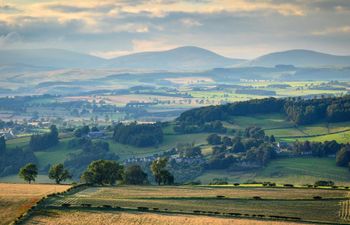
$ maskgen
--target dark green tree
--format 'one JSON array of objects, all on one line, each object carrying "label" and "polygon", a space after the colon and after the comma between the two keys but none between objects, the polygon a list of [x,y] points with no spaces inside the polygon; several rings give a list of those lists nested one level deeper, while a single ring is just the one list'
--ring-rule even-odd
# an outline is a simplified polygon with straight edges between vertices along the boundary
[{"label": "dark green tree", "polygon": [[344,148],[343,146],[337,154],[336,157],[336,165],[338,166],[345,167],[343,166],[348,166],[348,165],[350,161],[350,148],[349,146],[345,146]]},{"label": "dark green tree", "polygon": [[167,163],[168,162],[167,158],[161,158],[154,160],[151,165],[151,170],[153,175],[154,175],[156,183],[159,185],[162,183],[165,184],[170,184],[174,183],[174,178],[168,170],[166,169]]},{"label": "dark green tree", "polygon": [[148,183],[147,176],[147,175],[142,169],[139,165],[129,165],[125,170],[124,176],[124,180],[125,184],[139,185],[142,184]]},{"label": "dark green tree", "polygon": [[56,184],[60,184],[63,180],[64,181],[68,179],[71,179],[71,176],[68,170],[66,169],[64,169],[64,165],[62,164],[59,164],[51,166],[50,170],[48,175],[50,179],[55,180]]},{"label": "dark green tree", "polygon": [[34,164],[30,163],[21,168],[19,172],[19,176],[29,183],[30,183],[36,179],[38,172],[37,166]]},{"label": "dark green tree", "polygon": [[83,181],[87,183],[101,185],[113,185],[115,184],[117,180],[122,180],[122,178],[124,170],[123,166],[119,164],[115,161],[109,160],[98,160],[90,163],[90,164],[86,170],[81,177]]},{"label": "dark green tree", "polygon": [[212,134],[208,136],[207,139],[208,144],[214,145],[218,145],[221,144],[221,137],[219,135],[215,134]]},{"label": "dark green tree", "polygon": [[5,153],[6,149],[6,141],[4,136],[1,136],[0,139],[0,154]]}]

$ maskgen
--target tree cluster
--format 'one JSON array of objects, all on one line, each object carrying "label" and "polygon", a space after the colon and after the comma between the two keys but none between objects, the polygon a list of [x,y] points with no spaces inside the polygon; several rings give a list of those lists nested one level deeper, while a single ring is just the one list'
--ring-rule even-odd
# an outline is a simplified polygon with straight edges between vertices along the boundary
[{"label": "tree cluster", "polygon": [[127,125],[120,123],[114,127],[113,139],[117,142],[121,143],[135,146],[140,147],[145,147],[156,146],[161,143],[162,143],[163,139],[163,134],[162,127],[158,124],[142,124],[132,123]]},{"label": "tree cluster", "polygon": [[30,141],[29,146],[31,150],[36,151],[44,150],[54,146],[58,144],[59,143],[58,132],[58,131],[55,125],[52,125],[50,128],[50,132],[45,134],[36,134],[32,135]]},{"label": "tree cluster", "polygon": [[109,144],[106,142],[102,141],[92,142],[91,140],[87,139],[82,139],[85,141],[80,142],[82,146],[81,145],[82,150],[76,153],[73,153],[69,154],[67,159],[65,160],[64,165],[72,171],[72,175],[76,177],[77,176],[79,176],[90,163],[95,160],[118,160],[119,158],[117,155],[112,152],[109,151]]},{"label": "tree cluster", "polygon": [[12,174],[17,173],[20,168],[24,165],[28,163],[36,163],[37,159],[34,154],[31,150],[24,150],[20,148],[17,147],[13,149],[8,149],[6,145],[6,142],[4,137],[0,137],[0,177],[5,176]]},{"label": "tree cluster", "polygon": [[220,121],[224,121],[233,116],[247,116],[256,114],[277,113],[285,113],[289,120],[290,120],[297,124],[310,124],[322,120],[333,122],[350,121],[350,96],[347,95],[342,97],[333,97],[318,99],[287,98],[283,99],[270,98],[249,100],[249,101],[231,103],[223,105],[203,107],[189,110],[181,114],[176,120],[180,129],[177,131],[185,131],[190,128],[185,127],[201,127],[206,123],[219,120]]}]

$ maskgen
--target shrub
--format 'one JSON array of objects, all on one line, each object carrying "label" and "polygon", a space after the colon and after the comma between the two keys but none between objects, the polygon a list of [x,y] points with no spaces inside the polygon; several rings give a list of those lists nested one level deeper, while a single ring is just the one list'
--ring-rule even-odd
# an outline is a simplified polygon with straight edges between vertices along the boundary
[{"label": "shrub", "polygon": [[112,208],[112,206],[110,205],[104,205],[101,207],[106,208]]},{"label": "shrub", "polygon": [[239,186],[241,184],[237,183],[234,183],[234,186]]},{"label": "shrub", "polygon": [[263,199],[259,196],[254,196],[253,199],[256,200],[261,200]]},{"label": "shrub", "polygon": [[83,207],[91,207],[93,205],[90,204],[84,203],[80,205]]},{"label": "shrub", "polygon": [[316,181],[315,184],[315,186],[333,186],[336,184],[332,181],[328,181],[320,180],[321,181]]},{"label": "shrub", "polygon": [[225,196],[219,195],[217,195],[216,198],[225,198]]},{"label": "shrub", "polygon": [[321,200],[323,198],[320,196],[314,196],[313,199],[316,200]]},{"label": "shrub", "polygon": [[71,206],[71,204],[67,203],[63,203],[61,206],[65,208],[67,208]]},{"label": "shrub", "polygon": [[290,188],[295,186],[292,184],[285,184],[282,186],[286,187],[290,187]]},{"label": "shrub", "polygon": [[147,207],[138,207],[136,208],[140,211],[148,211],[150,209]]}]

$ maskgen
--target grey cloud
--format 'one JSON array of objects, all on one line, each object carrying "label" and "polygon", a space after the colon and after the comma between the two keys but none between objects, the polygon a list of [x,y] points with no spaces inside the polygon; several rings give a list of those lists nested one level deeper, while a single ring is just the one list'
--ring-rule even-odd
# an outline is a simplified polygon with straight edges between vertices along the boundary
[{"label": "grey cloud", "polygon": [[11,5],[0,5],[0,13],[13,13],[20,12],[20,10],[15,7]]}]

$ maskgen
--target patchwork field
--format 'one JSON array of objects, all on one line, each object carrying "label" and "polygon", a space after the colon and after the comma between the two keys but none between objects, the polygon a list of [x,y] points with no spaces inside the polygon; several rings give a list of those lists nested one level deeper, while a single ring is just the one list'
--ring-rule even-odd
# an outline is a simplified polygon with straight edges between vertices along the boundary
[{"label": "patchwork field", "polygon": [[253,126],[262,127],[267,135],[274,135],[278,141],[293,142],[297,140],[302,141],[307,141],[305,140],[321,142],[335,140],[340,143],[348,143],[350,140],[350,122],[333,123],[329,123],[323,122],[315,124],[302,126],[297,126],[291,122],[287,121],[287,119],[284,115],[280,114],[265,114],[267,115],[243,116],[236,116],[231,118],[229,123],[225,123],[225,127],[236,129],[244,129]]},{"label": "patchwork field", "polygon": [[48,194],[57,192],[61,192],[71,187],[67,185],[61,185],[27,184],[4,184],[0,183],[0,224],[8,224],[12,221],[17,217],[25,212],[41,198]]},{"label": "patchwork field", "polygon": [[[341,223],[346,221],[341,210],[344,210],[340,202],[348,200],[348,190],[289,188],[236,187],[231,186],[229,187],[222,186],[218,187],[202,186],[173,186],[169,187],[143,186],[119,186],[117,187],[92,187],[76,193],[58,196],[47,200],[44,204],[43,209],[60,209],[64,211],[68,209],[61,206],[69,204],[70,207],[76,207],[85,209],[84,204],[89,206],[90,209],[107,209],[112,210],[117,207],[122,207],[121,210],[134,211],[139,207],[148,212],[152,211],[156,213],[195,214],[201,216],[205,215],[228,216],[236,216],[248,218],[273,219],[281,217],[299,221]],[[55,219],[61,218],[48,214],[39,216],[38,221],[48,219],[51,215]],[[315,200],[314,196],[320,196],[323,200]],[[73,211],[69,211],[70,215],[79,216]],[[36,217],[32,219],[35,221]]]},{"label": "patchwork field", "polygon": [[233,224],[240,225],[294,225],[300,223],[273,221],[262,221],[247,219],[237,219],[219,218],[204,216],[183,215],[165,214],[144,213],[136,212],[110,212],[75,210],[62,211],[54,210],[49,210],[36,215],[27,222],[27,224],[40,224],[55,225],[59,224],[70,225],[86,224],[87,225],[104,224],[127,225],[181,225],[185,224],[198,225],[229,225]]}]

